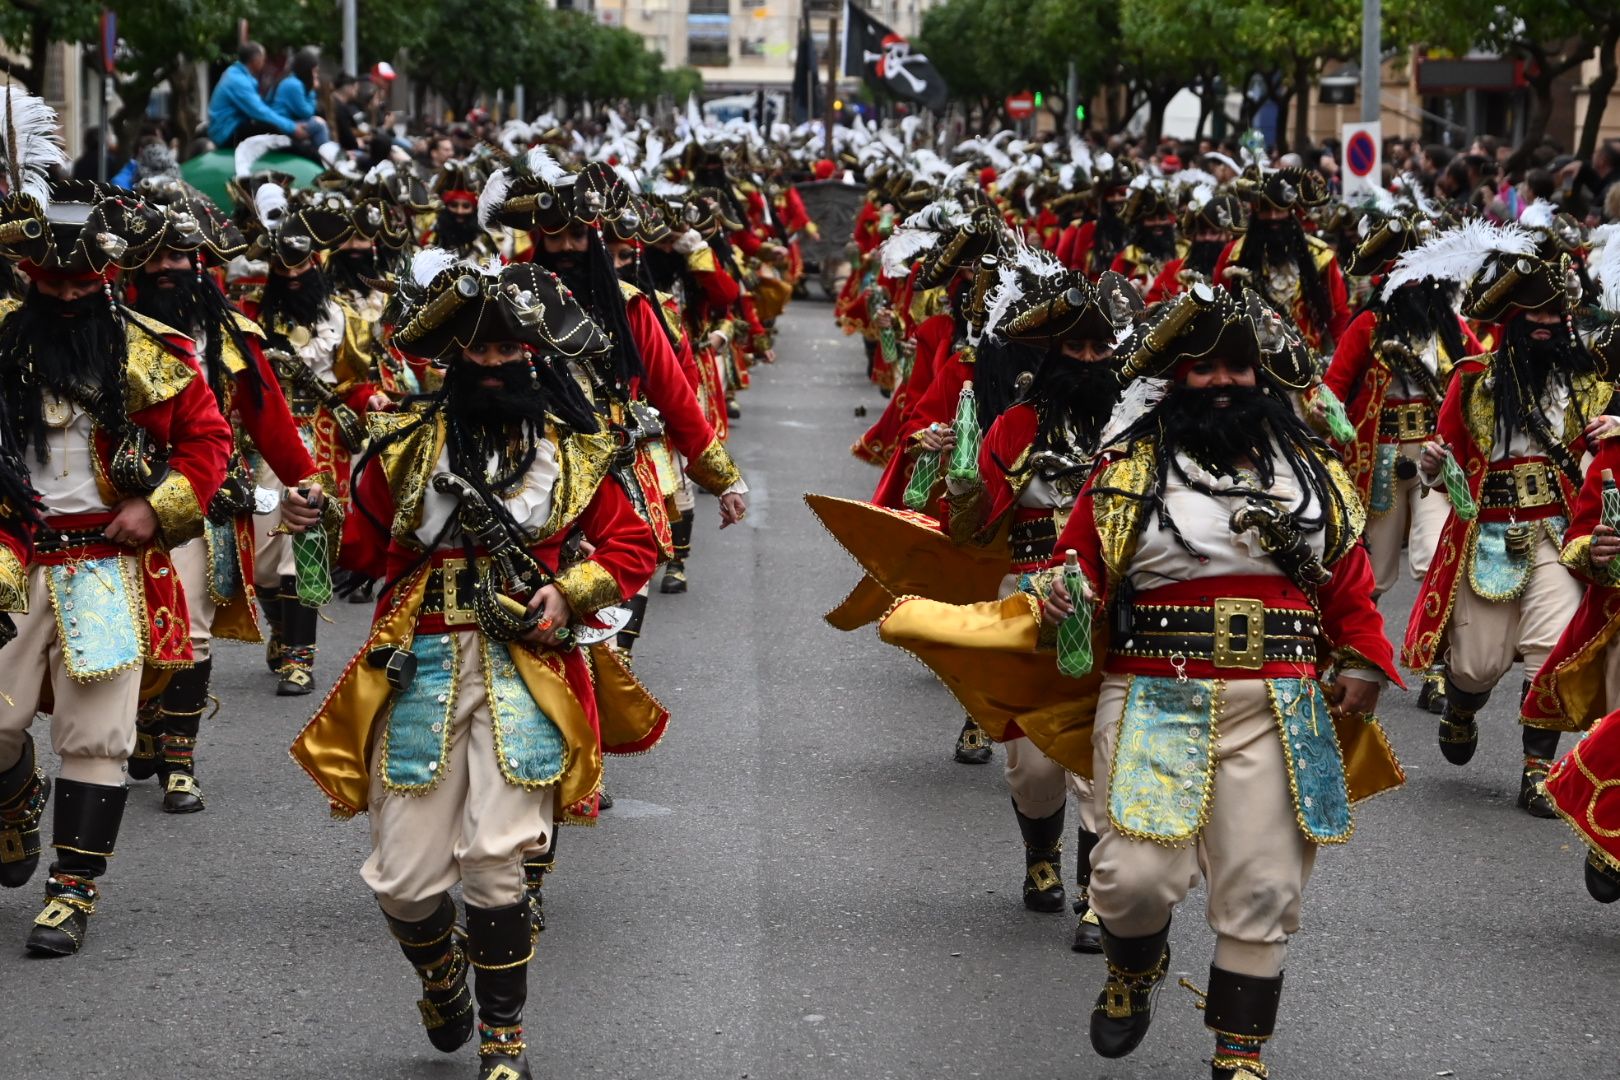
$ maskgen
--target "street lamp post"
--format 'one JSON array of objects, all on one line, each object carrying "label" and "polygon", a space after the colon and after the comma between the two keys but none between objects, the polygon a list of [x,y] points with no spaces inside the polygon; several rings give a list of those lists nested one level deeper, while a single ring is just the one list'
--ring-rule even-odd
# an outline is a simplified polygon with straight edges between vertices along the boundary
[{"label": "street lamp post", "polygon": [[1361,122],[1378,122],[1381,118],[1381,0],[1362,0],[1363,25],[1362,29],[1363,35],[1361,59]]}]

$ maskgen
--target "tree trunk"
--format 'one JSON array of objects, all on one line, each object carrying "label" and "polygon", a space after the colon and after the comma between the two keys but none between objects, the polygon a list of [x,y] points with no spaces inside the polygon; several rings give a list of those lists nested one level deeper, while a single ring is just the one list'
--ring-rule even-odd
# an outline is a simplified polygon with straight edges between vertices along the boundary
[{"label": "tree trunk", "polygon": [[180,143],[180,156],[184,157],[202,119],[198,109],[197,94],[196,65],[188,59],[181,57],[168,77],[172,93],[173,112],[171,118]]},{"label": "tree trunk", "polygon": [[1589,86],[1586,115],[1582,134],[1576,157],[1590,162],[1596,149],[1603,116],[1611,93],[1617,81],[1617,65],[1620,61],[1616,54],[1620,47],[1620,19],[1608,26],[1598,46],[1599,73]]},{"label": "tree trunk", "polygon": [[1178,91],[1179,87],[1166,88],[1161,85],[1149,91],[1148,97],[1149,111],[1147,123],[1144,132],[1144,144],[1150,148],[1156,147],[1160,141],[1163,129],[1164,115],[1168,105]]},{"label": "tree trunk", "polygon": [[1503,172],[1510,176],[1521,172],[1529,165],[1532,153],[1544,137],[1553,110],[1552,87],[1552,78],[1544,74],[1526,79],[1532,91],[1532,102],[1523,139],[1503,164]]},{"label": "tree trunk", "polygon": [[1310,121],[1310,95],[1315,63],[1314,58],[1297,58],[1292,75],[1294,96],[1296,105],[1291,150],[1303,154],[1311,144]]},{"label": "tree trunk", "polygon": [[1278,154],[1289,152],[1290,148],[1288,144],[1290,109],[1293,97],[1293,91],[1277,89],[1273,93],[1273,100],[1278,104],[1276,121],[1277,143]]}]

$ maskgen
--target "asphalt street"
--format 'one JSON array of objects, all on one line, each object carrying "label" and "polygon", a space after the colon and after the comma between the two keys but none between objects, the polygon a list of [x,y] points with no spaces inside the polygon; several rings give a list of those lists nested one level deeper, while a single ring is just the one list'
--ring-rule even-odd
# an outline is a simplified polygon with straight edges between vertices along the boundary
[{"label": "asphalt street", "polygon": [[[702,499],[687,596],[654,598],[635,664],[675,717],[653,754],[609,761],[608,784],[619,803],[596,828],[564,831],[525,1023],[537,1078],[1108,1078],[1207,1077],[1211,1041],[1179,976],[1204,984],[1212,943],[1197,892],[1176,916],[1173,965],[1149,1039],[1131,1058],[1108,1063],[1091,1053],[1085,1030],[1104,964],[1068,951],[1072,916],[1026,913],[1019,900],[1022,854],[1001,768],[955,765],[950,756],[961,713],[923,667],[864,632],[842,635],[820,619],[855,584],[856,570],[803,506],[805,490],[865,498],[878,475],[847,452],[883,404],[864,379],[860,346],[836,333],[828,304],[799,301],[780,323],[779,363],[758,373],[730,443],[754,491],[746,523],[720,533],[715,501]],[[416,1020],[417,985],[357,872],[369,846],[365,820],[337,821],[286,751],[317,699],[277,699],[257,647],[221,644],[215,666],[220,712],[205,723],[198,759],[208,810],[187,818],[163,815],[154,782],[135,784],[118,849],[81,955],[52,961],[25,959],[21,943],[40,904],[44,879],[0,896],[0,1079],[160,1077],[170,1080],[374,1077],[438,1080],[474,1075],[473,1049],[448,1057],[431,1049]],[[1531,819],[1513,806],[1520,763],[1512,675],[1483,717],[1480,754],[1463,769],[1445,764],[1434,744],[1435,720],[1394,690],[1380,708],[1410,778],[1405,788],[1358,807],[1354,840],[1319,857],[1286,973],[1279,1033],[1265,1055],[1277,1078],[1458,1078],[1462,1080],[1612,1077],[1620,1070],[1620,911],[1592,903],[1580,883],[1581,848],[1563,823]],[[323,628],[317,675],[322,691],[360,640],[370,609],[336,604]],[[1414,591],[1410,584],[1385,601],[1392,632],[1400,632]]]}]

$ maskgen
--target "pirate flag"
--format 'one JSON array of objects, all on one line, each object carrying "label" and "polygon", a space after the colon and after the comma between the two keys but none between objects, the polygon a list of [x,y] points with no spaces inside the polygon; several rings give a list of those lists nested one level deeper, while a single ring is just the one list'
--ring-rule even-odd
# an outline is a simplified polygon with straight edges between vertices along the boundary
[{"label": "pirate flag", "polygon": [[844,8],[844,34],[842,42],[843,72],[845,76],[862,77],[872,87],[886,91],[897,99],[912,101],[934,110],[943,110],[948,98],[948,89],[944,80],[925,56],[913,52],[907,40],[859,8],[850,0],[846,0]]}]

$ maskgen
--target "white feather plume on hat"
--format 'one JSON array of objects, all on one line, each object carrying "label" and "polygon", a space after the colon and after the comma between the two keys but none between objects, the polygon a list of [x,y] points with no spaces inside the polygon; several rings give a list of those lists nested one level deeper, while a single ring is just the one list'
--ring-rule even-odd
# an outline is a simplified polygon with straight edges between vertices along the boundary
[{"label": "white feather plume on hat", "polygon": [[1607,312],[1620,315],[1620,221],[1600,226],[1591,233],[1590,238],[1593,248],[1589,268],[1592,277],[1600,287],[1599,306]]},{"label": "white feather plume on hat", "polygon": [[267,181],[260,184],[254,194],[254,209],[259,220],[267,231],[274,232],[280,228],[288,213],[288,200],[286,192],[279,183]]},{"label": "white feather plume on hat", "polygon": [[477,207],[477,221],[481,228],[488,228],[494,213],[498,211],[507,198],[511,181],[509,170],[504,167],[493,172],[486,180],[478,198]]},{"label": "white feather plume on hat", "polygon": [[248,137],[240,142],[234,151],[234,164],[236,178],[245,178],[251,175],[256,162],[267,153],[291,145],[291,141],[288,136],[277,134],[266,134]]},{"label": "white feather plume on hat", "polygon": [[458,259],[453,252],[437,247],[428,247],[420,250],[413,256],[410,267],[411,278],[418,286],[425,288],[443,271],[455,265]]},{"label": "white feather plume on hat", "polygon": [[908,228],[902,226],[883,242],[880,252],[880,261],[884,275],[892,279],[902,279],[908,274],[910,266],[917,256],[936,247],[941,234],[930,229]]},{"label": "white feather plume on hat", "polygon": [[11,190],[29,194],[43,209],[49,205],[49,177],[53,167],[67,167],[69,161],[58,135],[58,118],[53,108],[40,98],[7,86],[4,114],[0,118],[0,133]]},{"label": "white feather plume on hat", "polygon": [[1538,241],[1533,234],[1514,225],[1496,225],[1481,219],[1476,219],[1435,236],[1400,256],[1384,285],[1381,295],[1386,300],[1403,285],[1427,279],[1466,283],[1477,275],[1493,255],[1529,255],[1535,252]]}]

